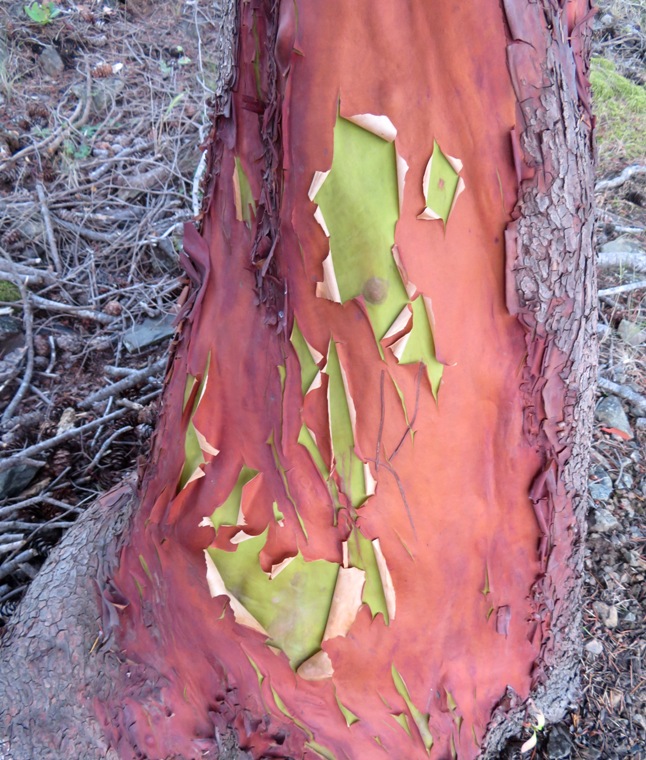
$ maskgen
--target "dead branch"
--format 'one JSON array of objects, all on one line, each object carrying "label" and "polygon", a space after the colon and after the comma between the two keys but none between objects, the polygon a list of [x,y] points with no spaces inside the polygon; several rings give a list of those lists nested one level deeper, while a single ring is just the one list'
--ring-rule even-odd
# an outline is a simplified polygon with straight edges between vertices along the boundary
[{"label": "dead branch", "polygon": [[646,416],[646,397],[636,392],[627,386],[615,383],[599,375],[598,382],[598,387],[605,392],[613,394],[622,398],[632,404],[636,412],[641,416]]},{"label": "dead branch", "polygon": [[628,252],[600,252],[597,257],[597,266],[602,269],[617,268],[628,268],[638,272],[646,272],[646,253]]},{"label": "dead branch", "polygon": [[8,470],[17,462],[47,450],[104,424],[112,420],[117,419],[124,415],[128,410],[124,409],[120,409],[76,428],[71,429],[42,442],[26,448],[6,458],[0,459],[0,472]]},{"label": "dead branch", "polygon": [[597,182],[595,186],[595,193],[598,193],[617,188],[624,184],[633,177],[646,175],[646,165],[631,165],[625,169],[616,177],[610,179]]},{"label": "dead branch", "polygon": [[646,288],[646,280],[643,280],[599,290],[598,294],[600,298],[611,296],[645,288]]},{"label": "dead branch", "polygon": [[71,305],[64,304],[40,297],[32,294],[31,299],[34,306],[52,312],[63,313],[77,317],[81,319],[89,319],[105,325],[113,324],[118,318],[99,312]]},{"label": "dead branch", "polygon": [[30,548],[18,554],[15,558],[0,565],[0,580],[11,574],[20,567],[20,565],[38,556],[38,552],[34,549]]},{"label": "dead branch", "polygon": [[166,365],[166,359],[164,358],[149,366],[140,370],[134,372],[121,380],[106,387],[89,396],[80,403],[79,406],[86,409],[91,407],[95,403],[120,393],[136,386],[140,384],[144,381],[162,371]]},{"label": "dead branch", "polygon": [[45,193],[42,183],[37,183],[36,188],[45,229],[48,242],[50,255],[56,272],[60,275],[62,271],[62,267],[52,225],[50,213],[46,203]]},{"label": "dead branch", "polygon": [[128,425],[120,428],[107,438],[103,443],[99,450],[85,470],[86,473],[92,471],[99,463],[102,457],[116,438],[125,433],[132,430],[132,426]]}]

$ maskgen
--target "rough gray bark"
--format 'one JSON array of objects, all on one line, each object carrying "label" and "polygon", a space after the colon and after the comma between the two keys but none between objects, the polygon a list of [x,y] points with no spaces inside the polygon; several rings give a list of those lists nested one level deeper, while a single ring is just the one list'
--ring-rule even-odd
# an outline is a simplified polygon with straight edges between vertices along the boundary
[{"label": "rough gray bark", "polygon": [[120,546],[120,537],[126,529],[136,503],[133,484],[126,483],[105,495],[86,512],[66,535],[32,584],[3,638],[0,654],[0,756],[5,760],[20,760],[76,758],[117,758],[116,754],[108,748],[101,729],[93,714],[92,705],[93,699],[101,699],[110,688],[111,675],[120,665],[114,653],[102,649],[102,618],[99,602],[99,589],[103,589],[117,559]]},{"label": "rough gray bark", "polygon": [[[519,154],[529,178],[523,179],[514,220],[507,230],[507,306],[526,329],[527,359],[523,380],[526,413],[525,434],[546,451],[544,478],[537,478],[530,494],[538,517],[554,527],[543,535],[544,568],[555,583],[539,579],[534,588],[534,602],[541,621],[550,620],[550,632],[543,645],[540,668],[534,673],[533,701],[549,722],[558,722],[579,697],[578,665],[581,649],[581,595],[587,503],[587,477],[596,385],[597,351],[596,330],[597,294],[593,239],[594,229],[594,182],[588,100],[574,63],[577,54],[585,59],[589,17],[570,36],[563,34],[563,11],[548,0],[528,5],[532,9],[522,20],[511,17],[513,3],[504,1],[513,40],[508,49],[509,66],[522,114]],[[485,757],[497,758],[507,739],[517,735],[528,711],[512,694],[491,723]],[[515,60],[531,59],[535,76],[528,78],[525,64],[522,77],[515,75]],[[568,535],[570,541],[554,544],[552,535]]]}]

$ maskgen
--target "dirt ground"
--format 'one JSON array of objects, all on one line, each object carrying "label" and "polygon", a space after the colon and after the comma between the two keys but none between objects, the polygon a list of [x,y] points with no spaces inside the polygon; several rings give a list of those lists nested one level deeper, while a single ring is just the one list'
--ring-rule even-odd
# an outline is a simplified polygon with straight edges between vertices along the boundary
[{"label": "dirt ground", "polygon": [[[186,285],[179,263],[183,223],[192,219],[200,203],[200,160],[217,64],[213,57],[219,21],[209,0],[85,0],[26,5],[5,0],[0,6],[0,632],[50,551],[81,511],[146,457],[149,436],[154,428],[172,323]],[[613,138],[607,125],[600,121],[598,204],[600,395],[590,475],[591,487],[584,606],[583,697],[562,724],[540,730],[536,747],[521,754],[522,736],[509,756],[557,760],[646,759],[646,559],[646,448],[646,152]],[[605,1],[596,21],[595,54],[611,62],[619,74],[643,89],[646,82],[646,12],[640,3]]]}]

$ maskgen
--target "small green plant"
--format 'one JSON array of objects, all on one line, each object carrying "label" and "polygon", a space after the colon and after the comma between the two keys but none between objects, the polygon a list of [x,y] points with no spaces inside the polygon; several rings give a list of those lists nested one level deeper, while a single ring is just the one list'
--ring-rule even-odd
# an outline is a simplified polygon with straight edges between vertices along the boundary
[{"label": "small green plant", "polygon": [[24,6],[24,11],[31,21],[43,26],[48,24],[63,12],[52,2],[33,2],[29,5]]},{"label": "small green plant", "polygon": [[521,753],[525,753],[531,751],[536,746],[539,732],[543,730],[545,726],[545,718],[542,712],[534,704],[530,699],[529,702],[529,707],[533,710],[534,714],[531,722],[527,722],[523,725],[531,732],[530,738],[526,741],[525,741],[520,750]]}]

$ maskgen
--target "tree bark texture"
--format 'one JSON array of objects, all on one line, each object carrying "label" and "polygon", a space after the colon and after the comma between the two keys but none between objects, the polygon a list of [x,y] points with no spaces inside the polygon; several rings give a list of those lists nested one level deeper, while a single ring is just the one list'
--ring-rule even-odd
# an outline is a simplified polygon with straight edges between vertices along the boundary
[{"label": "tree bark texture", "polygon": [[496,757],[533,707],[556,721],[575,697],[587,461],[595,376],[591,123],[587,69],[589,0],[488,0],[460,5],[433,3],[257,0],[227,6],[223,22],[222,91],[216,96],[200,231],[187,227],[185,267],[194,284],[174,345],[153,453],[135,494],[127,486],[105,497],[66,541],[35,583],[3,643],[0,683],[12,707],[3,713],[4,757],[235,758]]}]

